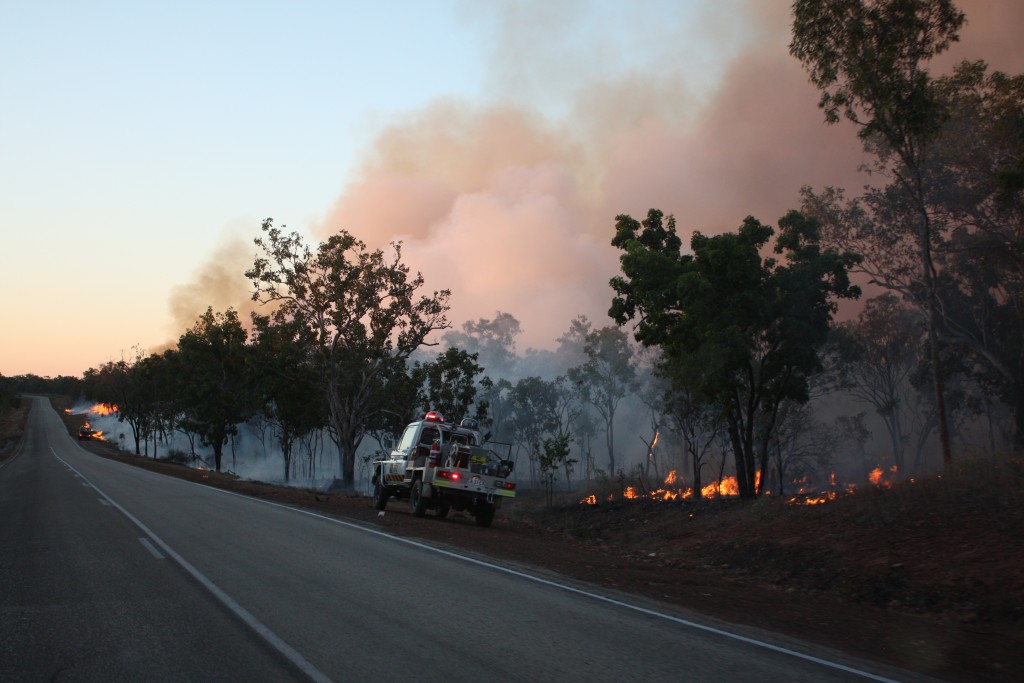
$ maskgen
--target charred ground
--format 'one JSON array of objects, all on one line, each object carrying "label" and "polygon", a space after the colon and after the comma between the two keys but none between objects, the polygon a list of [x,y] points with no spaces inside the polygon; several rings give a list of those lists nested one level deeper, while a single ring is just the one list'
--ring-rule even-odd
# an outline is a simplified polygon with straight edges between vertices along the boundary
[{"label": "charred ground", "polygon": [[[723,620],[778,632],[857,655],[952,680],[1016,680],[1024,665],[1024,461],[1017,457],[970,461],[952,476],[865,490],[822,506],[797,506],[777,498],[746,501],[731,499],[688,503],[617,499],[597,505],[581,505],[577,496],[547,506],[540,497],[523,496],[501,510],[490,529],[477,528],[471,518],[454,514],[447,520],[412,518],[403,504],[392,502],[381,518],[367,496],[286,488],[128,455],[99,440],[82,442],[93,453],[201,483],[357,520],[398,535],[416,537],[524,566],[536,567],[623,592],[634,593]],[[82,416],[64,416],[71,436],[77,436]]]}]

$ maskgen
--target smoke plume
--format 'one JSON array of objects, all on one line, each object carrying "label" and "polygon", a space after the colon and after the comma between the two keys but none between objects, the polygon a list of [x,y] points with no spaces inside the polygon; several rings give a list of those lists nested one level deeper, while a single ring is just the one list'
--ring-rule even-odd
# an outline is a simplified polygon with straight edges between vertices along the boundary
[{"label": "smoke plume", "polygon": [[[452,289],[452,322],[494,317],[496,310],[511,313],[523,323],[519,347],[551,348],[576,315],[585,314],[598,325],[606,324],[611,295],[608,280],[617,273],[617,254],[610,245],[616,214],[644,215],[652,206],[675,215],[685,239],[693,229],[712,235],[737,228],[747,214],[771,224],[797,203],[800,186],[839,185],[855,192],[866,180],[856,171],[864,157],[850,125],[826,126],[804,69],[788,52],[790,26],[789,3],[731,0],[696,11],[686,3],[631,3],[627,11],[602,9],[585,2],[467,3],[463,15],[491,33],[486,102],[444,98],[383,125],[332,207],[312,228],[318,240],[344,227],[374,248],[402,240],[404,261],[425,276],[428,290]],[[960,2],[969,19],[961,41],[937,66],[946,67],[963,58],[986,58],[993,67],[1017,73],[1024,69],[1016,28],[1024,24],[1024,2]],[[196,283],[182,289],[174,299],[176,318],[194,320],[217,291],[238,308],[247,298],[228,276],[250,264],[233,262],[233,248],[226,247],[203,269]]]}]

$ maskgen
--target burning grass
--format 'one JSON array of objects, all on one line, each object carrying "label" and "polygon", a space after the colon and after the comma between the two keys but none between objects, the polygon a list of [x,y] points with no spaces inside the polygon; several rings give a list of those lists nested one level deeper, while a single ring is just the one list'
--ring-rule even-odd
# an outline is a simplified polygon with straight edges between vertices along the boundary
[{"label": "burning grass", "polygon": [[558,508],[522,510],[522,520],[636,558],[655,557],[659,563],[715,572],[742,582],[770,585],[790,590],[833,593],[852,601],[924,613],[940,613],[968,623],[979,622],[1024,623],[1024,475],[1024,457],[1006,456],[960,460],[951,474],[897,482],[893,471],[879,468],[873,482],[861,487],[837,486],[830,492],[746,500],[730,496],[666,499],[656,490],[640,497],[601,491],[583,500],[566,498]]}]

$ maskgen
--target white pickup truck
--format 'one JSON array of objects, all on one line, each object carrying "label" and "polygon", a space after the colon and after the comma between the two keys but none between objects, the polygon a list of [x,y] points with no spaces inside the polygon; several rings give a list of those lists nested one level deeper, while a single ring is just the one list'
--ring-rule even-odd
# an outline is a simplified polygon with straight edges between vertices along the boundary
[{"label": "white pickup truck", "polygon": [[512,448],[509,444],[490,442],[484,443],[476,420],[464,419],[457,425],[446,423],[440,414],[432,411],[422,419],[407,426],[397,446],[387,457],[374,461],[373,483],[376,509],[384,510],[390,498],[408,499],[412,515],[418,517],[433,509],[438,517],[445,517],[451,509],[467,511],[475,517],[477,525],[485,527],[490,525],[503,500],[516,496],[516,484],[509,480],[515,463],[508,458]]}]

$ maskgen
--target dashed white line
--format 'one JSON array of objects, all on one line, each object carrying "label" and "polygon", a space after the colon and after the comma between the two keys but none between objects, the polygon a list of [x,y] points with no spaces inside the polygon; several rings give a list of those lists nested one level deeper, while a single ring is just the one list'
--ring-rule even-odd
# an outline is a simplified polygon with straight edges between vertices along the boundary
[{"label": "dashed white line", "polygon": [[[332,680],[243,607],[172,548],[144,524],[100,489],[92,486],[98,493],[147,535],[149,540],[176,562],[211,593],[225,606],[283,656],[315,682],[320,683],[332,683]],[[51,446],[51,453],[85,481],[86,477],[57,455]],[[151,552],[156,550],[155,546]]]},{"label": "dashed white line", "polygon": [[164,555],[159,552],[148,539],[144,537],[140,537],[139,540],[142,545],[157,559],[164,559]]}]

